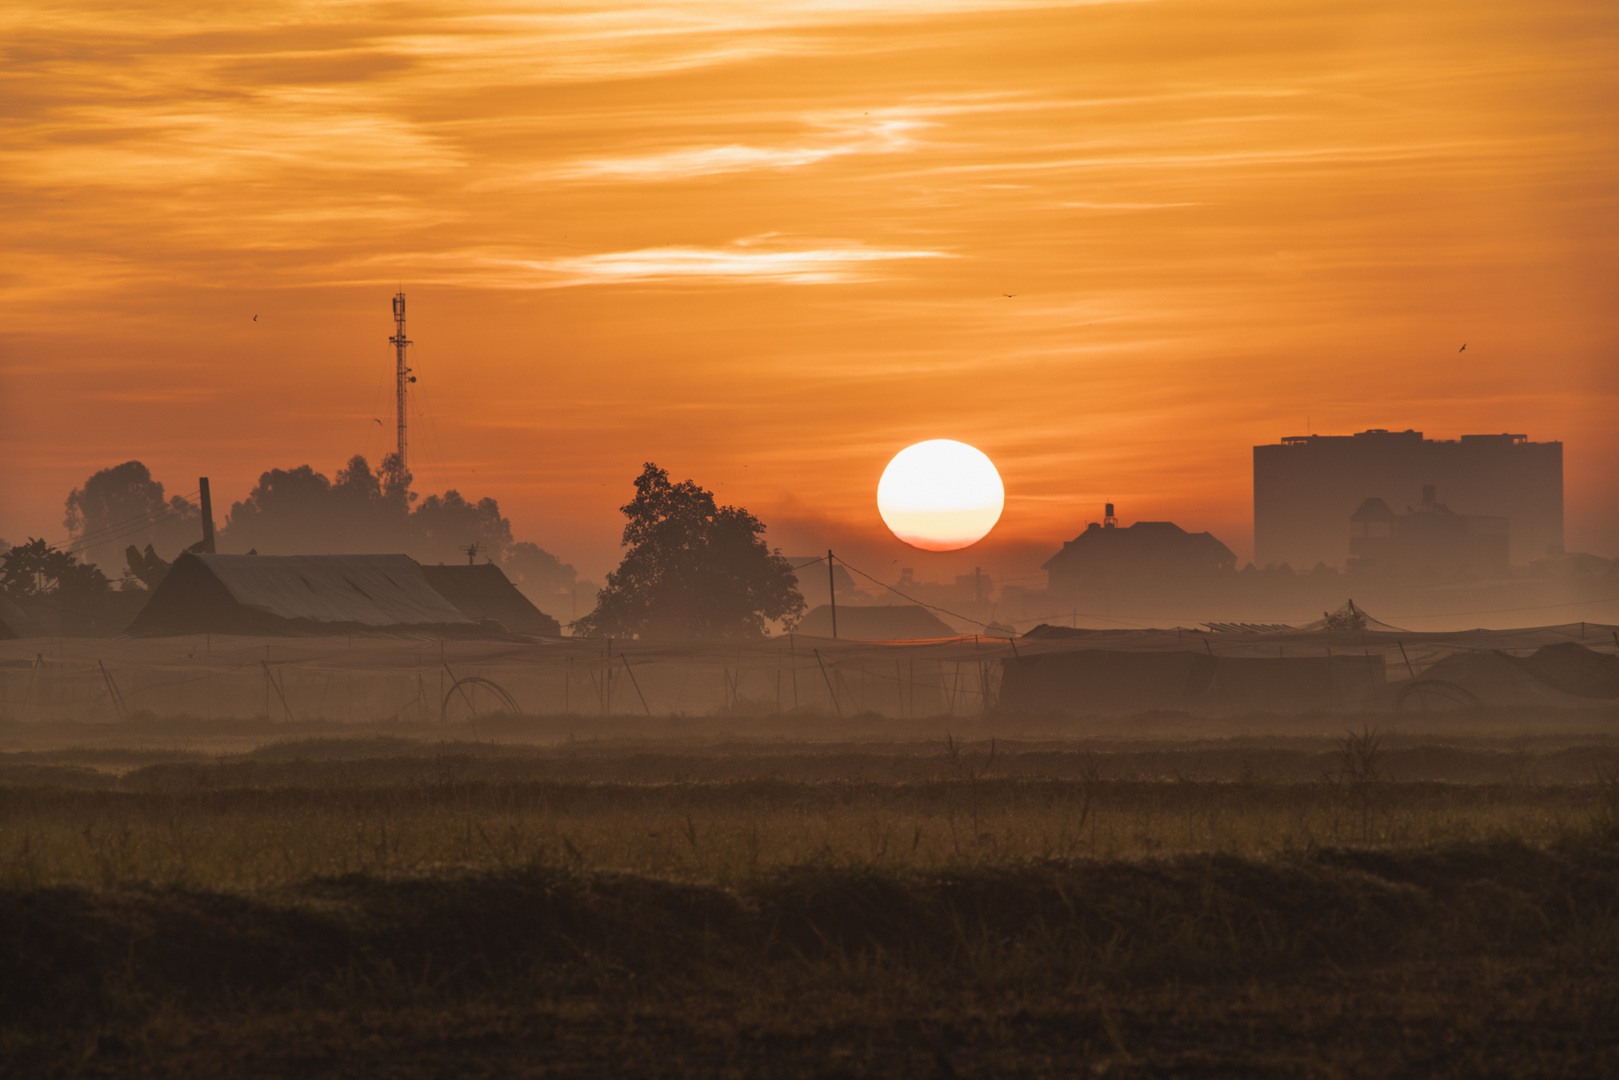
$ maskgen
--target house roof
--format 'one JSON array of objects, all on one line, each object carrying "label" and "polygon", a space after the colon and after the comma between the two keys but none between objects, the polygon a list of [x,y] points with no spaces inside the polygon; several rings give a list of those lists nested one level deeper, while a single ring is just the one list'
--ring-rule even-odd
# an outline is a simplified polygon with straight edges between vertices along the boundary
[{"label": "house roof", "polygon": [[[784,557],[794,568],[801,592],[804,588],[824,590],[828,581],[828,576],[823,566],[816,565],[824,562],[826,556],[789,555]],[[858,588],[858,584],[843,565],[835,562],[832,567],[831,580],[834,587],[841,592],[853,592]]]},{"label": "house roof", "polygon": [[487,563],[475,565],[422,565],[420,569],[428,584],[466,617],[476,622],[491,620],[500,624],[504,629],[516,633],[558,636],[561,630],[558,620],[542,612],[520,592],[496,565]]},{"label": "house roof", "polygon": [[1209,532],[1189,533],[1174,523],[1161,521],[1138,521],[1125,528],[1105,527],[1094,523],[1072,541],[1065,542],[1062,548],[1041,566],[1045,571],[1076,559],[1118,556],[1145,556],[1163,560],[1178,559],[1235,565],[1235,554]]},{"label": "house roof", "polygon": [[255,633],[320,632],[336,629],[469,628],[477,625],[429,584],[420,565],[406,555],[304,555],[278,556],[195,554],[182,554],[127,630],[135,634],[218,632]]},{"label": "house roof", "polygon": [[19,607],[7,596],[0,594],[0,639],[11,639],[37,635],[40,631],[34,620]]},{"label": "house roof", "polygon": [[1396,516],[1394,512],[1384,499],[1376,497],[1370,497],[1365,499],[1350,517],[1351,522],[1370,521],[1386,521],[1393,520]]},{"label": "house roof", "polygon": [[[859,606],[844,604],[837,607],[837,637],[845,639],[875,641],[946,638],[959,636],[957,632],[923,606],[914,604],[899,605]],[[796,632],[810,636],[833,637],[833,630],[830,605],[819,605],[809,611],[796,628]]]}]

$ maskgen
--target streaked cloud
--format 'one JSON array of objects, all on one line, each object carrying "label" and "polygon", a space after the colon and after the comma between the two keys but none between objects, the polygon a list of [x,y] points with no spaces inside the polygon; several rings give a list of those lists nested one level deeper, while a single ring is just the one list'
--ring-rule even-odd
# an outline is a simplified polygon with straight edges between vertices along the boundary
[{"label": "streaked cloud", "polygon": [[1619,538],[1619,512],[1603,470],[1619,449],[1611,268],[1619,259],[1618,7],[1571,0],[1281,6],[1267,0],[1145,0],[1100,4],[991,0],[579,0],[370,0],[322,5],[256,0],[229,5],[21,0],[0,9],[0,199],[7,256],[0,268],[0,440],[28,468],[0,498],[0,534],[22,534],[85,477],[84,461],[149,455],[155,471],[191,469],[200,444],[224,496],[270,465],[339,462],[373,435],[377,384],[388,379],[388,295],[404,287],[438,442],[424,438],[421,476],[512,476],[514,462],[546,462],[511,492],[491,490],[511,514],[611,550],[622,493],[603,486],[651,456],[762,510],[799,504],[852,530],[874,527],[869,492],[885,454],[903,439],[956,436],[991,450],[1008,481],[1007,536],[1037,547],[1105,493],[1223,536],[1247,528],[1246,447],[1312,421],[1318,430],[1413,424],[1441,432],[1520,429],[1568,441],[1570,534]]},{"label": "streaked cloud", "polygon": [[939,251],[874,249],[856,245],[835,248],[772,250],[740,245],[732,249],[662,248],[554,260],[546,267],[580,283],[616,282],[710,278],[764,280],[802,284],[822,284],[871,280],[875,264],[899,260],[948,258],[948,254]]},{"label": "streaked cloud", "polygon": [[870,118],[868,113],[852,122],[822,124],[825,132],[795,145],[764,145],[732,144],[681,148],[641,155],[587,160],[559,166],[552,175],[568,179],[673,180],[762,169],[788,169],[815,165],[839,157],[856,154],[890,154],[903,152],[915,146],[914,133],[931,123],[898,115]]},{"label": "streaked cloud", "polygon": [[741,239],[723,247],[673,246],[550,258],[525,258],[513,254],[474,250],[415,256],[412,262],[428,271],[420,277],[447,284],[503,289],[548,288],[657,282],[717,282],[810,285],[852,283],[879,279],[883,264],[909,260],[953,258],[947,251],[884,249],[846,241],[827,246],[798,246],[774,237]]}]

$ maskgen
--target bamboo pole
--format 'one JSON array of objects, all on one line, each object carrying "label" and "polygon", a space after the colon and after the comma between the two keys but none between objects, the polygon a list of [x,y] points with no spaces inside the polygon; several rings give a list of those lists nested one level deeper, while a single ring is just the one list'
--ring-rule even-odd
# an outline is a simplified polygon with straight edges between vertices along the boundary
[{"label": "bamboo pole", "polygon": [[839,718],[843,717],[841,705],[824,661],[818,649],[814,649],[814,652]]}]

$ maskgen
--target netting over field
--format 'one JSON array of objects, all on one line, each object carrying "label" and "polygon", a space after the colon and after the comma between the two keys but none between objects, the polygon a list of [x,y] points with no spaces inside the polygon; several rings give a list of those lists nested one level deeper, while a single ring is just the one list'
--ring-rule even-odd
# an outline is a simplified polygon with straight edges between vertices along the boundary
[{"label": "netting over field", "polygon": [[[342,721],[459,719],[483,713],[692,715],[786,713],[905,716],[968,715],[991,709],[1122,713],[1164,708],[1196,712],[1512,704],[1590,704],[1614,684],[1619,638],[1612,626],[1572,624],[1521,630],[1434,634],[1391,632],[1208,633],[1194,630],[1070,631],[1048,638],[967,637],[872,643],[792,635],[741,645],[555,639],[492,641],[373,636],[271,637],[211,635],[142,639],[31,639],[0,642],[0,719],[111,721],[138,714]],[[1016,685],[1041,669],[1041,692],[1031,697]]]}]

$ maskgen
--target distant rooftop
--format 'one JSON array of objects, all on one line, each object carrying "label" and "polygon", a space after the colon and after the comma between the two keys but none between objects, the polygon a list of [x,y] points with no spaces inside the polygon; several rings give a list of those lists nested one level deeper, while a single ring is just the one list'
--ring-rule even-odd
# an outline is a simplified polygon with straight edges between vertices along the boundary
[{"label": "distant rooftop", "polygon": [[1465,434],[1454,440],[1425,439],[1423,432],[1410,429],[1402,431],[1392,431],[1388,429],[1370,429],[1350,435],[1296,435],[1283,437],[1279,444],[1289,446],[1328,443],[1343,443],[1355,440],[1383,443],[1460,443],[1475,444],[1502,443],[1510,445],[1525,444],[1529,442],[1527,434],[1517,433],[1483,434]]}]

